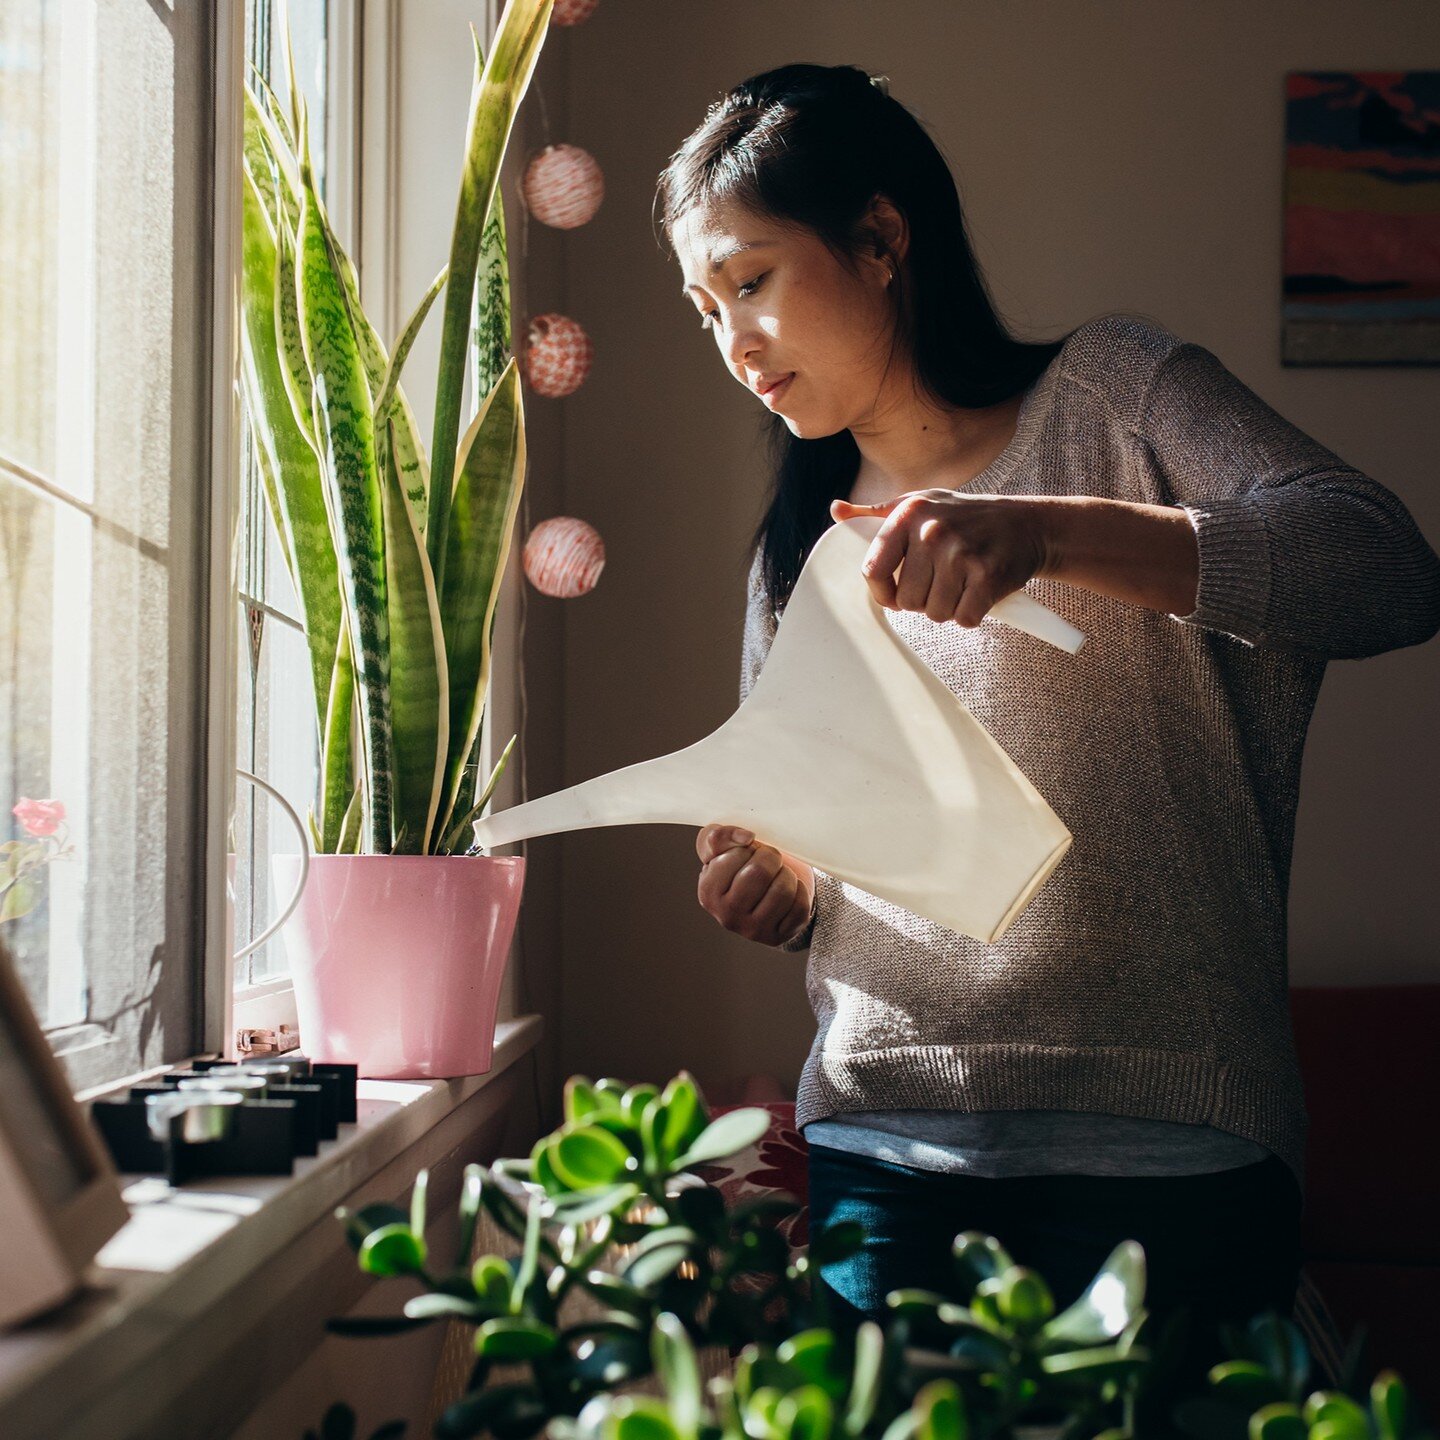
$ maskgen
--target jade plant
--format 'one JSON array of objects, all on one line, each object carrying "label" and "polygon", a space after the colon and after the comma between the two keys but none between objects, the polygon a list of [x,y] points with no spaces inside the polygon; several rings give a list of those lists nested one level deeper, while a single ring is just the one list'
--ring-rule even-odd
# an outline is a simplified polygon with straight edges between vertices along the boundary
[{"label": "jade plant", "polygon": [[[1368,1409],[1340,1392],[1307,1392],[1309,1356],[1294,1324],[1271,1313],[1222,1333],[1233,1358],[1211,1369],[1209,1395],[1175,1399],[1170,1427],[1156,1431],[1142,1402],[1170,1340],[1144,1306],[1145,1255],[1138,1242],[1121,1241],[1075,1303],[1060,1311],[1043,1276],[1015,1262],[995,1237],[971,1230],[955,1237],[951,1270],[930,1289],[894,1289],[882,1323],[834,1325],[819,1274],[864,1243],[861,1227],[845,1221],[814,1232],[807,1249],[793,1253],[776,1223],[799,1208],[795,1197],[773,1192],[732,1205],[692,1170],[753,1144],[770,1124],[766,1110],[745,1108],[712,1117],[693,1078],[683,1072],[663,1087],[573,1076],[565,1086],[563,1122],[521,1158],[465,1168],[455,1256],[438,1262],[425,1241],[427,1174],[418,1176],[408,1211],[383,1204],[340,1214],[362,1270],[375,1276],[409,1276],[424,1286],[395,1316],[332,1320],[335,1333],[376,1336],[448,1319],[473,1327],[474,1365],[466,1392],[442,1417],[434,1434],[523,1440],[543,1432],[553,1440],[980,1440],[1045,1433],[1059,1440],[1126,1440],[1155,1433],[1213,1440],[1431,1440],[1413,1422],[1403,1385],[1388,1372],[1375,1382]],[[470,1257],[481,1213],[516,1244],[515,1254]],[[727,1373],[702,1383],[701,1353],[708,1351]]]},{"label": "jade plant", "polygon": [[[388,353],[361,303],[357,275],[331,224],[314,175],[307,113],[291,68],[288,108],[257,77],[245,96],[242,299],[242,382],[253,449],[302,616],[310,657],[322,764],[309,828],[317,852],[451,854],[470,848],[470,825],[492,794],[511,747],[482,787],[475,764],[489,680],[495,614],[525,471],[525,435],[521,386],[510,344],[508,267],[499,174],[513,123],[546,35],[553,0],[508,0],[487,60],[477,49],[468,135],[448,261]],[[444,300],[431,448],[428,456],[399,377],[416,335],[442,289]],[[461,430],[467,368],[477,411]]]}]

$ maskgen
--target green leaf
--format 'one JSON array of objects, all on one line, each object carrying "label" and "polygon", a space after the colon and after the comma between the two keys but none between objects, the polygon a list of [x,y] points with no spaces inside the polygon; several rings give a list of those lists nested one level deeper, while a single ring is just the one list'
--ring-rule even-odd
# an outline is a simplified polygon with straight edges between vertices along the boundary
[{"label": "green leaf", "polygon": [[300,330],[307,364],[313,379],[316,434],[323,456],[323,473],[335,526],[342,586],[362,722],[370,844],[376,853],[388,853],[392,844],[389,637],[381,492],[367,384],[333,258],[318,213],[318,204],[307,160],[302,153],[301,249],[297,262]]},{"label": "green leaf", "polygon": [[828,1440],[834,1425],[834,1409],[830,1396],[818,1385],[808,1384],[789,1393],[780,1400],[775,1413],[775,1425],[780,1434],[791,1440]]},{"label": "green leaf", "polygon": [[853,1370],[848,1401],[843,1420],[844,1431],[853,1436],[861,1435],[868,1427],[875,1414],[882,1388],[884,1349],[884,1335],[879,1325],[867,1319],[856,1330]]},{"label": "green leaf", "polygon": [[1280,1386],[1266,1367],[1253,1360],[1235,1359],[1214,1365],[1207,1374],[1212,1394],[1252,1412],[1260,1406],[1285,1399]]},{"label": "green leaf", "polygon": [[833,1331],[821,1328],[810,1328],[788,1337],[776,1348],[776,1356],[782,1364],[789,1366],[808,1383],[818,1385],[836,1400],[843,1398],[848,1379],[839,1372],[835,1365],[838,1349],[837,1338]]},{"label": "green leaf", "polygon": [[[263,474],[267,476],[266,497],[292,580],[309,649],[318,733],[322,735],[341,616],[339,574],[327,516],[320,466],[309,431],[310,377],[304,370],[305,425],[297,421],[290,366],[296,358],[304,369],[297,328],[294,334],[295,357],[286,354],[277,307],[288,299],[290,314],[294,313],[293,265],[282,266],[276,238],[266,218],[263,199],[247,175],[242,206],[241,357],[246,419]],[[280,237],[288,255],[290,236],[283,230]]]},{"label": "green leaf", "polygon": [[683,1241],[671,1240],[636,1256],[627,1264],[622,1272],[623,1279],[635,1288],[648,1290],[658,1285],[673,1274],[681,1263],[691,1256],[691,1246]]},{"label": "green leaf", "polygon": [[538,1432],[548,1416],[548,1408],[528,1385],[517,1384],[491,1385],[466,1396],[445,1410],[436,1425],[434,1433],[441,1440],[459,1440],[489,1431],[498,1440],[511,1440]]},{"label": "green leaf", "polygon": [[1285,1403],[1275,1403],[1263,1407],[1251,1416],[1248,1425],[1249,1440],[1307,1440],[1308,1431],[1301,1412],[1296,1405]]},{"label": "green leaf", "polygon": [[508,1309],[511,1301],[513,1276],[509,1266],[498,1256],[489,1254],[478,1257],[471,1271],[471,1281],[477,1296],[489,1306]]},{"label": "green leaf", "polygon": [[1375,1419],[1376,1427],[1383,1440],[1401,1440],[1405,1433],[1408,1404],[1408,1392],[1396,1372],[1387,1369],[1377,1375],[1370,1388],[1371,1409]]},{"label": "green leaf", "polygon": [[622,1183],[595,1191],[591,1190],[556,1197],[552,1203],[553,1218],[561,1224],[577,1226],[626,1207],[641,1194],[640,1187],[632,1183]]},{"label": "green leaf", "polygon": [[629,1087],[622,1098],[621,1107],[623,1115],[638,1129],[646,1107],[659,1097],[659,1087],[649,1083],[641,1083]]},{"label": "green leaf", "polygon": [[426,1250],[423,1238],[412,1231],[407,1224],[390,1224],[370,1233],[359,1248],[359,1266],[368,1273],[379,1276],[416,1274],[424,1269]]},{"label": "green leaf", "polygon": [[471,392],[477,399],[490,393],[508,361],[511,342],[509,271],[502,188],[496,186],[482,235],[472,315],[471,366]]},{"label": "green leaf", "polygon": [[552,0],[507,0],[488,58],[483,64],[478,39],[476,43],[476,76],[472,96],[466,153],[452,238],[437,382],[427,540],[432,566],[442,593],[446,590],[449,555],[449,527],[453,482],[460,459],[455,448],[459,427],[471,317],[472,298],[484,230],[498,185],[501,163],[518,107],[526,90],[546,36]]},{"label": "green leaf", "polygon": [[555,1330],[547,1324],[522,1316],[512,1315],[497,1317],[484,1321],[478,1328],[473,1345],[477,1354],[499,1361],[525,1361],[549,1354],[555,1347],[558,1338]]},{"label": "green leaf", "polygon": [[554,1167],[553,1154],[557,1139],[554,1135],[547,1135],[537,1141],[532,1151],[530,1159],[535,1182],[540,1184],[549,1195],[558,1197],[570,1193],[572,1189],[560,1176]]},{"label": "green leaf", "polygon": [[565,1083],[563,1090],[563,1115],[566,1122],[573,1122],[584,1118],[600,1106],[594,1087],[587,1077],[572,1074]]},{"label": "green leaf", "polygon": [[690,1148],[709,1123],[709,1117],[698,1083],[690,1073],[682,1070],[666,1086],[662,1097],[667,1109],[665,1141],[668,1148],[676,1155]]},{"label": "green leaf", "polygon": [[363,790],[357,787],[343,815],[335,848],[336,854],[358,854],[360,850],[364,811],[363,802]]},{"label": "green leaf", "polygon": [[602,1440],[680,1440],[680,1435],[663,1403],[648,1397],[620,1396],[615,1399],[601,1429]]},{"label": "green leaf", "polygon": [[[1313,1394],[1307,1401],[1303,1411],[1306,1422],[1313,1432],[1317,1426],[1327,1426],[1336,1440],[1367,1440],[1370,1434],[1369,1417],[1364,1409],[1348,1395],[1335,1391],[1324,1391]],[[1261,1403],[1280,1398],[1273,1393],[1264,1397]],[[1214,1384],[1215,1371],[1209,1373]]]},{"label": "green leaf", "polygon": [[[440,589],[449,682],[450,729],[442,814],[446,834],[464,808],[463,789],[467,761],[482,721],[491,668],[493,623],[521,496],[526,462],[523,400],[517,363],[512,360],[472,422],[463,444],[451,509],[446,514],[447,558]],[[433,535],[427,535],[427,544],[433,552]]]},{"label": "green leaf", "polygon": [[1020,1333],[1031,1333],[1045,1324],[1055,1313],[1053,1297],[1044,1279],[1035,1271],[1019,1266],[1013,1266],[1000,1276],[1002,1288],[998,1296],[1001,1313]]},{"label": "green leaf", "polygon": [[995,1237],[971,1230],[956,1236],[952,1246],[952,1252],[956,1273],[964,1285],[974,1287],[984,1280],[994,1278],[1012,1266],[1014,1262]]},{"label": "green leaf", "polygon": [[580,1284],[597,1299],[612,1310],[622,1311],[629,1315],[648,1319],[651,1308],[649,1297],[643,1294],[621,1277],[609,1271],[592,1268],[581,1279]]},{"label": "green leaf", "polygon": [[919,1412],[919,1422],[916,1433],[920,1440],[966,1440],[968,1428],[961,1394],[954,1381],[938,1379],[928,1382],[915,1397],[914,1409]]},{"label": "green leaf", "polygon": [[417,1174],[412,1189],[409,1216],[409,1225],[414,1234],[421,1237],[425,1235],[426,1213],[426,1200],[428,1188],[428,1169],[421,1169]]},{"label": "green leaf", "polygon": [[612,1185],[620,1181],[632,1165],[632,1157],[625,1145],[612,1134],[596,1125],[582,1125],[559,1134],[548,1153],[550,1161],[560,1179],[572,1189],[579,1190]]},{"label": "green leaf", "polygon": [[[414,434],[414,423],[403,393],[399,388],[399,376],[434,301],[444,286],[449,271],[443,267],[404,328],[376,389],[374,412],[377,433],[385,433],[392,423],[397,431],[389,442],[399,478],[414,519],[417,533],[423,537],[428,515],[428,469],[423,462],[423,453]],[[379,354],[384,355],[377,338],[373,344]]]},{"label": "green leaf", "polygon": [[519,1268],[512,1285],[510,1302],[512,1313],[517,1313],[524,1305],[530,1288],[538,1276],[542,1216],[539,1204],[532,1198],[529,1202],[526,1214],[526,1227]]},{"label": "green leaf", "polygon": [[404,1312],[407,1317],[421,1319],[431,1319],[455,1317],[467,1320],[482,1320],[487,1312],[475,1303],[450,1294],[435,1292],[412,1297],[404,1306]]},{"label": "green leaf", "polygon": [[13,883],[4,893],[0,903],[0,922],[20,919],[31,911],[39,898],[39,890],[35,880],[27,876]]},{"label": "green leaf", "polygon": [[355,781],[352,736],[354,701],[354,677],[348,628],[340,624],[329,687],[329,697],[323,718],[320,785],[322,810],[322,847],[333,853],[347,853],[347,822],[352,805],[356,807],[353,822],[357,835],[360,816],[360,790]]},{"label": "green leaf", "polygon": [[811,1239],[808,1252],[812,1266],[822,1267],[842,1261],[856,1254],[863,1248],[866,1233],[861,1223],[854,1221],[843,1221],[828,1226]]},{"label": "green leaf", "polygon": [[1146,1280],[1144,1249],[1134,1240],[1125,1240],[1116,1246],[1080,1297],[1069,1307],[1044,1326],[1041,1332],[1045,1339],[1083,1346],[1091,1346],[1119,1335],[1131,1322],[1143,1302]]},{"label": "green leaf", "polygon": [[768,1112],[761,1108],[748,1107],[729,1112],[711,1121],[682,1156],[675,1163],[675,1169],[685,1169],[695,1165],[725,1158],[757,1142],[768,1130],[771,1122]]},{"label": "green leaf", "polygon": [[352,1249],[358,1252],[363,1242],[371,1233],[393,1224],[405,1225],[408,1221],[407,1212],[394,1205],[383,1203],[374,1203],[353,1212],[343,1207],[336,1211],[336,1216],[345,1225],[346,1237]]},{"label": "green leaf", "polygon": [[[386,591],[388,605],[394,776],[393,809],[397,835],[402,827],[409,838],[405,852],[430,854],[441,793],[449,729],[448,675],[439,602],[423,541],[416,527],[414,513],[402,492],[391,445],[383,453],[383,501]],[[393,423],[387,431],[393,442]]]},{"label": "green leaf", "polygon": [[703,1403],[701,1375],[693,1346],[682,1322],[671,1312],[661,1312],[655,1319],[651,1340],[654,1367],[664,1384],[673,1423],[682,1437],[696,1436],[702,1416]]},{"label": "green leaf", "polygon": [[473,836],[467,838],[465,833],[480,817],[484,809],[489,802],[504,771],[519,736],[513,735],[501,754],[483,789],[477,797],[474,805],[468,812],[452,825],[443,843],[444,853],[455,853],[457,849],[467,849]]},{"label": "green leaf", "polygon": [[884,1299],[887,1307],[903,1316],[929,1318],[937,1315],[941,1306],[949,1304],[945,1297],[937,1292],[911,1287],[906,1287],[889,1291]]},{"label": "green leaf", "polygon": [[462,1188],[459,1206],[459,1234],[456,1263],[457,1267],[468,1265],[481,1207],[481,1193],[484,1182],[484,1172],[480,1165],[472,1163],[467,1164],[463,1173]]},{"label": "green leaf", "polygon": [[1112,1345],[1076,1350],[1041,1356],[1040,1366],[1047,1374],[1071,1377],[1082,1376],[1088,1379],[1116,1377],[1140,1373],[1148,1362],[1148,1353],[1136,1348],[1124,1354]]}]

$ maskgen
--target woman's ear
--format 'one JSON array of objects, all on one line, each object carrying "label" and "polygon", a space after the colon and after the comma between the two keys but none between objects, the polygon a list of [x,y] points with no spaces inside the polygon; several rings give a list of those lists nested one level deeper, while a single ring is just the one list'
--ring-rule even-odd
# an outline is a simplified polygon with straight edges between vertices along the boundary
[{"label": "woman's ear", "polygon": [[865,232],[873,248],[874,254],[882,269],[892,275],[903,262],[908,248],[908,225],[905,217],[885,194],[877,194],[872,201],[863,223]]}]

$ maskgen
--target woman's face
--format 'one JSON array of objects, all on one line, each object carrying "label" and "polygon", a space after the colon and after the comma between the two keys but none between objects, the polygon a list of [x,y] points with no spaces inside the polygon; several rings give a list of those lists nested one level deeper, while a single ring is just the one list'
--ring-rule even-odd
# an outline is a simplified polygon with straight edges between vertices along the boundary
[{"label": "woman's face", "polygon": [[887,287],[888,261],[866,256],[852,272],[812,231],[782,226],[728,201],[682,215],[671,234],[688,298],[714,337],[727,370],[801,438],[818,438],[873,421],[885,375],[893,322]]}]

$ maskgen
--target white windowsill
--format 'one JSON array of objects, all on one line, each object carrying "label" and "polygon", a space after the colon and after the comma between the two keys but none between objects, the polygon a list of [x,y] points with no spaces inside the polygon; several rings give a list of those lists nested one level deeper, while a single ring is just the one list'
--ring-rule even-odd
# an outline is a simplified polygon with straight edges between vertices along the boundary
[{"label": "white windowsill", "polygon": [[[320,1223],[341,1234],[333,1213],[390,1164],[505,1075],[540,1041],[542,1017],[527,1014],[497,1025],[492,1066],[488,1074],[452,1080],[358,1082],[358,1123],[342,1125],[337,1140],[322,1142],[318,1156],[297,1160],[292,1176],[218,1178],[172,1190],[156,1177],[126,1177],[124,1195],[132,1210],[130,1222],[101,1250],[84,1291],[46,1317],[0,1337],[0,1435],[93,1433],[72,1428],[75,1418],[106,1412],[122,1376],[127,1384],[152,1367],[160,1384],[180,1352],[194,1366],[197,1321],[265,1282],[266,1266]],[[54,1415],[54,1428],[35,1433],[24,1427],[38,1414]],[[360,1202],[392,1196],[360,1195]]]}]

